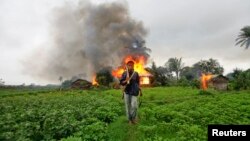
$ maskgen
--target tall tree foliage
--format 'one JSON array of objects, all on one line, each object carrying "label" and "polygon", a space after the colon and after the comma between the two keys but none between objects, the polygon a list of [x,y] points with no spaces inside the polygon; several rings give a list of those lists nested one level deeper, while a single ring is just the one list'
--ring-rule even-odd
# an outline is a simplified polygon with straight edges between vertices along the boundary
[{"label": "tall tree foliage", "polygon": [[244,89],[242,90],[250,89],[250,69],[249,69],[245,71],[241,71],[235,70],[233,73],[233,78],[232,85],[233,83],[233,88],[237,90],[241,90]]},{"label": "tall tree foliage", "polygon": [[0,86],[5,84],[4,80],[1,78],[0,79]]},{"label": "tall tree foliage", "polygon": [[113,77],[111,73],[112,68],[111,67],[107,67],[102,69],[98,72],[97,71],[96,78],[97,82],[101,85],[105,86],[109,86],[110,83],[113,82]]},{"label": "tall tree foliage", "polygon": [[195,69],[196,70],[200,72],[198,73],[207,73],[218,74],[222,74],[224,72],[224,68],[220,65],[218,61],[215,59],[210,58],[209,60],[202,60],[194,64],[193,66]]},{"label": "tall tree foliage", "polygon": [[240,47],[244,46],[245,44],[245,49],[248,49],[250,45],[250,26],[246,26],[242,28],[237,38],[236,39],[236,45],[240,45]]},{"label": "tall tree foliage", "polygon": [[168,84],[168,82],[172,75],[171,75],[170,71],[166,68],[161,66],[159,67],[156,66],[155,62],[153,62],[150,68],[147,68],[148,71],[154,76],[153,83],[156,85],[163,85],[163,86]]},{"label": "tall tree foliage", "polygon": [[171,58],[165,63],[165,67],[169,69],[170,71],[175,73],[176,75],[177,80],[179,80],[179,75],[181,71],[184,66],[184,63],[182,62],[182,58],[179,58],[179,59],[175,57],[176,58]]}]

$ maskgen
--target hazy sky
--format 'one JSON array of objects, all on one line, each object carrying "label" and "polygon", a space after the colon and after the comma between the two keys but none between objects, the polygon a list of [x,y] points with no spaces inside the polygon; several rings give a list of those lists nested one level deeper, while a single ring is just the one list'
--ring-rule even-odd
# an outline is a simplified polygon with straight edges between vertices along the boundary
[{"label": "hazy sky", "polygon": [[[243,69],[250,68],[250,49],[246,50],[235,45],[235,40],[241,28],[250,24],[250,0],[158,0],[128,0],[127,2],[129,7],[130,15],[137,20],[142,21],[149,32],[146,40],[147,46],[152,49],[151,59],[155,61],[157,65],[162,65],[171,57],[183,57],[184,65],[191,65],[202,59],[206,59],[213,58],[218,60],[222,64],[225,69],[225,74],[237,67]],[[28,84],[33,83],[39,84],[54,83],[54,82],[43,81],[37,80],[28,75],[23,72],[23,61],[29,56],[38,48],[49,48],[46,44],[50,39],[50,27],[52,16],[52,12],[54,8],[59,7],[67,3],[72,3],[73,1],[57,0],[0,0],[0,48],[1,52],[0,59],[0,77],[8,84],[20,84],[24,83]],[[111,0],[93,0],[92,2],[97,4],[104,2],[108,2]]]}]

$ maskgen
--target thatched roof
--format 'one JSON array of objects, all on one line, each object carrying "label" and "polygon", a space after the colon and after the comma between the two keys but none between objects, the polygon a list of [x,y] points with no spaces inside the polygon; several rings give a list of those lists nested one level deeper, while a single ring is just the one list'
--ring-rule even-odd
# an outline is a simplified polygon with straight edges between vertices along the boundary
[{"label": "thatched roof", "polygon": [[229,80],[230,79],[222,75],[219,75],[215,77],[210,80],[214,83],[228,83]]},{"label": "thatched roof", "polygon": [[71,88],[82,89],[87,89],[91,88],[92,84],[92,83],[86,80],[80,79],[78,79],[76,80],[71,83]]}]

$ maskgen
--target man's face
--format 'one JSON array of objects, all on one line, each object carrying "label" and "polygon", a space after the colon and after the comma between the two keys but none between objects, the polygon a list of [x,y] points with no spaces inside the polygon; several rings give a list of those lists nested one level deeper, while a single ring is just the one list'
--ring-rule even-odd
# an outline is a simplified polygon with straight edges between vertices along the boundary
[{"label": "man's face", "polygon": [[127,65],[128,67],[129,72],[130,71],[134,69],[134,64],[130,63],[128,63]]}]

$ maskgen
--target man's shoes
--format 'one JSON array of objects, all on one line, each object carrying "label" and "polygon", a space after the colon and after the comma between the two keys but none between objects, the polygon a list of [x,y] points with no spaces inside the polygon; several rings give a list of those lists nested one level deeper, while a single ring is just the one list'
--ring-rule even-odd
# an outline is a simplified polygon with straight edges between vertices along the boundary
[{"label": "man's shoes", "polygon": [[136,119],[132,120],[133,125],[134,124],[137,124],[138,123],[137,119]]},{"label": "man's shoes", "polygon": [[133,123],[133,121],[129,120],[129,125],[132,125]]},{"label": "man's shoes", "polygon": [[136,119],[132,119],[134,120],[129,120],[128,124],[129,122],[129,125],[137,124],[138,122],[138,120]]}]

